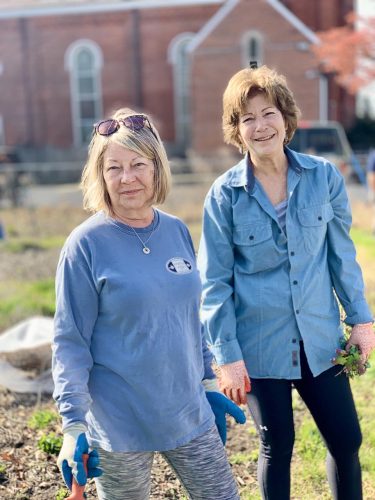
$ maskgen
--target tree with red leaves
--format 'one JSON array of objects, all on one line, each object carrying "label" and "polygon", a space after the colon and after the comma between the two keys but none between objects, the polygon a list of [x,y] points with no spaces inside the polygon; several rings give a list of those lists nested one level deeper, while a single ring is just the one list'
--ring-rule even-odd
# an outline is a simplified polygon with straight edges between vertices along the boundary
[{"label": "tree with red leaves", "polygon": [[375,78],[375,17],[367,18],[360,17],[351,12],[346,18],[347,24],[344,26],[317,33],[321,43],[312,48],[320,64],[323,72],[330,72],[335,74],[335,78],[338,83],[347,89],[350,93],[355,94],[358,90],[372,82]]}]

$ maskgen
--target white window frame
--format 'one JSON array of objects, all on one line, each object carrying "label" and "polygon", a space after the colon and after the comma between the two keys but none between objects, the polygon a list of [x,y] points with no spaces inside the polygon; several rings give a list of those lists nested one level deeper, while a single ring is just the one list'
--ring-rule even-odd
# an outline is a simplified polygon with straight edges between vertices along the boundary
[{"label": "white window frame", "polygon": [[195,35],[193,32],[184,32],[174,37],[170,43],[168,49],[168,61],[173,67],[174,108],[174,117],[176,142],[180,147],[185,149],[190,146],[191,136],[191,114],[190,110],[191,92],[190,56],[187,49],[189,44]]},{"label": "white window frame", "polygon": [[[259,68],[264,62],[264,38],[261,32],[255,30],[251,30],[246,32],[242,35],[241,42],[241,53],[242,65],[244,68],[249,67],[250,61],[256,61]],[[257,46],[256,54],[251,54],[249,49],[251,41],[255,42]]]},{"label": "white window frame", "polygon": [[4,146],[6,145],[5,134],[4,120],[2,115],[0,115],[0,146]]},{"label": "white window frame", "polygon": [[78,147],[85,144],[81,134],[83,122],[80,113],[80,104],[83,94],[80,94],[78,86],[78,79],[77,56],[81,50],[88,50],[93,57],[93,72],[94,90],[90,97],[94,99],[94,121],[101,118],[103,111],[101,77],[101,72],[103,65],[103,59],[102,52],[98,44],[91,40],[87,39],[80,39],[72,43],[65,52],[65,69],[70,73],[70,85],[71,107],[73,137],[74,145]]}]

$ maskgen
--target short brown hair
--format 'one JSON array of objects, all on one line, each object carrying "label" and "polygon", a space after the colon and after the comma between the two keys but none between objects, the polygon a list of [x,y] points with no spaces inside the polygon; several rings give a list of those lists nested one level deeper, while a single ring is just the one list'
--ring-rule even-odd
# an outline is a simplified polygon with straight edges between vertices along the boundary
[{"label": "short brown hair", "polygon": [[154,165],[154,192],[152,203],[159,204],[163,203],[169,191],[171,175],[169,163],[166,152],[157,130],[148,116],[143,113],[138,113],[129,108],[120,108],[110,117],[117,120],[134,115],[144,115],[150,123],[152,130],[146,125],[140,130],[134,131],[122,125],[116,132],[108,136],[102,136],[94,131],[88,150],[88,158],[83,170],[81,181],[81,188],[83,192],[83,208],[92,212],[103,210],[108,214],[112,214],[112,207],[109,195],[106,188],[103,174],[104,154],[110,143],[116,143],[153,161]]},{"label": "short brown hair", "polygon": [[242,153],[243,145],[239,133],[239,119],[245,110],[249,98],[253,97],[258,94],[264,94],[270,102],[279,109],[284,119],[286,126],[286,131],[285,144],[288,144],[291,140],[297,127],[297,123],[300,112],[293,95],[292,91],[288,88],[286,80],[284,76],[280,74],[264,65],[255,69],[247,68],[241,70],[232,76],[223,95],[223,114],[222,121],[224,140],[227,144],[235,145]]}]

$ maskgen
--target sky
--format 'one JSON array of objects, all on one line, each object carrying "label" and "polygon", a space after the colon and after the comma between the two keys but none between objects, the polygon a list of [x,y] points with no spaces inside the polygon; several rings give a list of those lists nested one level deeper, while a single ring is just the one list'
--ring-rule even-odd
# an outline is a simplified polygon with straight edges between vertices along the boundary
[{"label": "sky", "polygon": [[[363,112],[368,102],[371,107],[370,116],[375,119],[375,82],[374,82],[362,90],[358,93],[357,104],[357,112],[359,116],[363,115]],[[375,0],[357,0],[357,11],[359,15],[370,17],[375,17]]]}]

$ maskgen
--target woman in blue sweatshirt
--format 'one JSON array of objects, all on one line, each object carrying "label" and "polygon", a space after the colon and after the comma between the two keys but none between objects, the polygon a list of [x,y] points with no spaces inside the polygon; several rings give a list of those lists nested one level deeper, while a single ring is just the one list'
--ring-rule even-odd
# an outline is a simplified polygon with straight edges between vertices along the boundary
[{"label": "woman in blue sweatshirt", "polygon": [[[244,422],[244,415],[236,405],[217,391],[211,364],[212,357],[202,337],[199,315],[201,288],[192,241],[187,228],[180,220],[153,207],[163,202],[169,189],[170,173],[167,157],[158,133],[147,116],[122,108],[109,119],[96,124],[82,178],[85,208],[95,213],[71,233],[62,250],[56,275],[56,308],[53,359],[54,394],[63,423],[64,441],[58,462],[66,483],[71,488],[73,477],[82,486],[88,477],[95,477],[99,499],[143,500],[149,498],[152,459],[155,451],[162,452],[175,471],[192,499],[239,499],[238,493],[215,421],[225,442],[225,412]],[[83,466],[82,456],[91,447],[87,475]],[[99,459],[103,475],[98,467]]]}]

